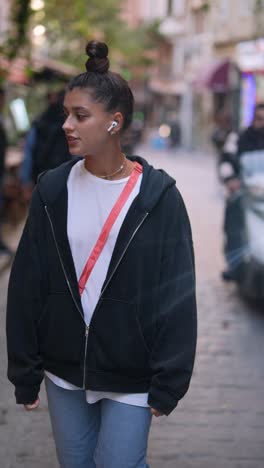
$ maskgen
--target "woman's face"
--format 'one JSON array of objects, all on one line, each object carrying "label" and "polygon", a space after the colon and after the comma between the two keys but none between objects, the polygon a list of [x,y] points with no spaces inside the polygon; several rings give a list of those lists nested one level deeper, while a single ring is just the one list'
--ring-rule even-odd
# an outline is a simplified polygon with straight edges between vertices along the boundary
[{"label": "woman's face", "polygon": [[74,88],[73,90],[66,92],[64,100],[64,105],[65,121],[63,127],[68,142],[70,154],[83,156],[100,154],[103,151],[105,151],[106,145],[109,144],[110,134],[107,130],[114,118],[114,114],[105,111],[104,105],[93,101],[87,89],[83,90],[79,88]]}]

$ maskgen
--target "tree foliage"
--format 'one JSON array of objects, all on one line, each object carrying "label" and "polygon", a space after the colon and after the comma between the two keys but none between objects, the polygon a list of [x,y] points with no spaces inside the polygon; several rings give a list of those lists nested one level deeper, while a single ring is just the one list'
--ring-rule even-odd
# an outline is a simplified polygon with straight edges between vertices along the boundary
[{"label": "tree foliage", "polygon": [[115,47],[118,47],[118,40],[119,32],[122,27],[122,23],[119,17],[120,0],[105,0],[98,2],[98,0],[90,0],[86,2],[82,0],[55,0],[46,0],[45,5],[45,17],[44,24],[46,28],[46,36],[51,49],[53,49],[53,53],[71,62],[78,63],[80,53],[84,52],[86,42],[92,38],[101,38]]},{"label": "tree foliage", "polygon": [[1,47],[0,53],[1,52],[7,57],[11,59],[15,57],[20,49],[26,46],[27,42],[27,30],[29,22],[30,17],[32,13],[30,6],[30,0],[13,0],[11,7],[10,20],[10,28],[8,36],[6,42]]},{"label": "tree foliage", "polygon": [[29,55],[32,44],[31,30],[38,24],[45,26],[45,53],[49,56],[83,68],[85,57],[85,46],[88,40],[93,38],[103,40],[109,44],[112,64],[120,69],[128,67],[136,67],[149,64],[151,60],[150,56],[145,52],[156,47],[161,39],[158,33],[158,24],[144,25],[132,29],[121,19],[120,12],[121,5],[123,0],[45,0],[43,10],[36,12],[32,11],[29,0],[13,0],[11,14],[11,25],[10,34],[5,46],[6,55],[11,59],[24,50]]}]

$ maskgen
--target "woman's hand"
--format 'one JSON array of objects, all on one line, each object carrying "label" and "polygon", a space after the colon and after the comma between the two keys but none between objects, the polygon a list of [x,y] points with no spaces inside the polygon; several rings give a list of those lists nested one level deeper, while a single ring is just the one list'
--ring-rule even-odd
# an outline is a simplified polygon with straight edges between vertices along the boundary
[{"label": "woman's hand", "polygon": [[150,408],[152,415],[156,416],[154,417],[159,417],[163,415],[162,413],[157,410],[153,408]]},{"label": "woman's hand", "polygon": [[34,410],[34,409],[38,408],[38,407],[40,403],[40,399],[38,397],[37,399],[34,403],[30,404],[28,404],[24,405],[24,408],[28,411]]}]

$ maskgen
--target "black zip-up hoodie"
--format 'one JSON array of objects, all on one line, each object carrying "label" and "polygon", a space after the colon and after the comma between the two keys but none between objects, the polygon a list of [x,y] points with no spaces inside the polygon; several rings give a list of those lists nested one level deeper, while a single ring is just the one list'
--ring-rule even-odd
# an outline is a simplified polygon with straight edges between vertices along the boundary
[{"label": "black zip-up hoodie", "polygon": [[[88,328],[85,323],[75,270],[67,235],[67,179],[72,166],[81,158],[77,158],[41,175],[34,192],[28,217],[12,268],[8,291],[7,317],[8,377],[14,385],[17,403],[27,404],[33,402],[37,397],[45,369],[77,386],[91,390],[130,393],[149,392],[149,405],[168,415],[187,391],[193,368],[196,343],[196,310],[194,262],[191,230],[185,206],[173,179],[161,170],[156,170],[142,158],[134,157],[143,167],[143,176],[140,192],[131,205],[119,233],[102,291]],[[83,205],[83,216],[90,216]]]}]

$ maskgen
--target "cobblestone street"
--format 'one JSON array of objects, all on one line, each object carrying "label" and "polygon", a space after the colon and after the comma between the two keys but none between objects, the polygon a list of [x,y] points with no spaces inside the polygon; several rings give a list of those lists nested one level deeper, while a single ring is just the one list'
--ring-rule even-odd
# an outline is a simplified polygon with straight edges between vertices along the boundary
[{"label": "cobblestone street", "polygon": [[[264,468],[264,462],[264,311],[255,309],[240,298],[234,285],[222,283],[220,273],[224,266],[221,249],[222,242],[223,194],[216,179],[214,158],[194,153],[185,154],[180,151],[168,152],[154,151],[145,145],[137,151],[156,167],[162,167],[175,178],[186,203],[192,225],[196,258],[199,332],[196,363],[190,390],[174,412],[168,417],[154,418],[149,441],[148,460],[151,468]],[[13,388],[6,378],[5,321],[5,307],[9,268],[1,272],[0,281],[1,305],[0,350],[1,354],[0,393],[0,468],[58,468],[48,415],[44,388],[41,392],[41,408],[37,411],[28,413],[14,403]],[[15,248],[19,228],[6,240]]]}]

